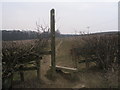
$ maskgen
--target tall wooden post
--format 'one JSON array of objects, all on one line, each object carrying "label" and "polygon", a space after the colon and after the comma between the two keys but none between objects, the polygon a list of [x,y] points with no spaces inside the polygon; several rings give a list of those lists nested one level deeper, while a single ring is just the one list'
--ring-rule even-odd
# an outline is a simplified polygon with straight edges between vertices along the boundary
[{"label": "tall wooden post", "polygon": [[51,67],[53,75],[55,74],[55,68],[56,64],[55,57],[55,10],[53,8],[50,12],[50,23],[51,37],[51,52],[52,50],[51,55]]}]

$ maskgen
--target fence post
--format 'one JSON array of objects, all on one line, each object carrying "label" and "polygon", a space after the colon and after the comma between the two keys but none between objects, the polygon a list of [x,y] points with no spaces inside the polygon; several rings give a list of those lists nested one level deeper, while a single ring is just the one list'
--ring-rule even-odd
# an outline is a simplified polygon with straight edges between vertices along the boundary
[{"label": "fence post", "polygon": [[40,71],[41,73],[40,68],[41,60],[37,60],[36,62],[37,70],[37,78],[40,82],[41,76]]},{"label": "fence post", "polygon": [[51,65],[52,73],[52,77],[55,73],[55,65],[56,67],[55,63],[56,65],[55,56],[55,10],[53,8],[50,12],[50,23],[51,37],[51,52],[52,50],[51,55]]},{"label": "fence post", "polygon": [[[21,81],[24,81],[24,72],[20,70],[20,75]],[[21,65],[20,68],[21,70],[23,67],[23,65]]]}]

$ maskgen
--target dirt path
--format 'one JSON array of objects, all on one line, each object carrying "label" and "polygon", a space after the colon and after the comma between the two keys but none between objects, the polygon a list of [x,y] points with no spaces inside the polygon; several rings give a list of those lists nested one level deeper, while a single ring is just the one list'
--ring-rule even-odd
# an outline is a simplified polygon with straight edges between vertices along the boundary
[{"label": "dirt path", "polygon": [[[45,55],[47,56],[44,56],[41,62],[41,72],[44,73],[49,69],[50,64],[51,60],[51,56],[49,55]],[[60,45],[61,47],[62,41],[63,40],[61,40],[56,47],[56,55],[58,53],[59,49]]]},{"label": "dirt path", "polygon": [[[49,55],[45,56],[41,62],[41,74],[42,72],[41,78],[43,82],[43,85],[40,87],[45,88],[49,88],[47,87],[52,88],[66,88],[71,87],[71,88],[79,84],[76,83],[78,82],[71,81],[67,78],[69,78],[69,76],[57,73],[57,80],[55,81],[49,80],[49,79],[45,77],[46,73],[50,68],[49,65],[50,67],[51,56],[50,55],[48,56]],[[58,54],[60,46],[62,45],[63,41],[62,40],[57,44],[56,49],[56,54]],[[80,88],[82,86],[80,85],[76,87]]]},{"label": "dirt path", "polygon": [[60,46],[61,46],[63,42],[62,39],[56,47],[56,56],[58,54]]}]

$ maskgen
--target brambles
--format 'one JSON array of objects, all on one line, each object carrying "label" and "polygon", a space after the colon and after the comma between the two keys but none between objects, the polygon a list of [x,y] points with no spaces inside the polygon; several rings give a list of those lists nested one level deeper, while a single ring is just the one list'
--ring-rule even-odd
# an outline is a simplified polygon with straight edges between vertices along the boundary
[{"label": "brambles", "polygon": [[81,63],[86,63],[87,70],[89,68],[94,72],[94,70],[96,67],[91,68],[89,67],[90,63],[91,62],[95,62],[95,63],[98,68],[97,68],[98,72],[100,71],[102,75],[103,80],[101,85],[106,85],[103,87],[116,87],[120,86],[118,85],[119,83],[118,81],[119,63],[120,65],[119,60],[119,56],[118,52],[119,54],[118,42],[119,38],[118,33],[107,34],[103,33],[104,34],[91,34],[83,35],[78,38],[75,38],[75,40],[77,44],[73,44],[74,48],[70,49],[72,50],[74,54],[72,56],[77,58],[74,58],[78,60],[74,60],[75,61],[79,60],[77,61],[79,62],[78,66]]},{"label": "brambles", "polygon": [[80,37],[80,41],[79,38],[77,42],[78,44],[72,49],[77,49],[75,50],[74,51],[75,55],[74,55],[75,57],[78,56],[85,58],[87,60],[94,60],[95,58],[96,62],[95,60],[96,65],[102,69],[107,70],[114,70],[118,69],[118,35],[117,33],[115,34],[108,34],[92,35],[85,35]]},{"label": "brambles", "polygon": [[[31,63],[29,62],[40,60],[43,55],[42,52],[44,52],[46,49],[48,45],[49,36],[48,38],[41,36],[41,33],[38,33],[37,36],[38,38],[33,40],[27,41],[3,41],[2,44],[3,45],[2,50],[2,67],[3,65],[2,71],[3,87],[3,88],[7,88],[11,87],[13,75],[15,71],[16,72],[19,68],[20,70],[21,65],[25,66],[24,65],[29,63]],[[10,85],[7,85],[8,84]]]}]

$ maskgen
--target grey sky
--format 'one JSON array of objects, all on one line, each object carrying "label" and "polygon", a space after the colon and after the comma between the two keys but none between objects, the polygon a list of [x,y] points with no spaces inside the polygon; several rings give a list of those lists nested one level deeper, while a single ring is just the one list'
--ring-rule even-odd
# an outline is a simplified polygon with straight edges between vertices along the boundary
[{"label": "grey sky", "polygon": [[89,32],[105,31],[116,30],[118,29],[118,3],[116,2],[5,2],[3,3],[2,4],[2,29],[13,29],[30,30],[34,30],[36,27],[35,22],[36,24],[36,20],[40,25],[49,25],[49,13],[50,9],[54,8],[56,11],[56,30],[57,28],[59,29],[61,33],[73,33],[81,31],[85,31],[86,32],[88,31],[86,27],[89,26],[90,26]]}]

